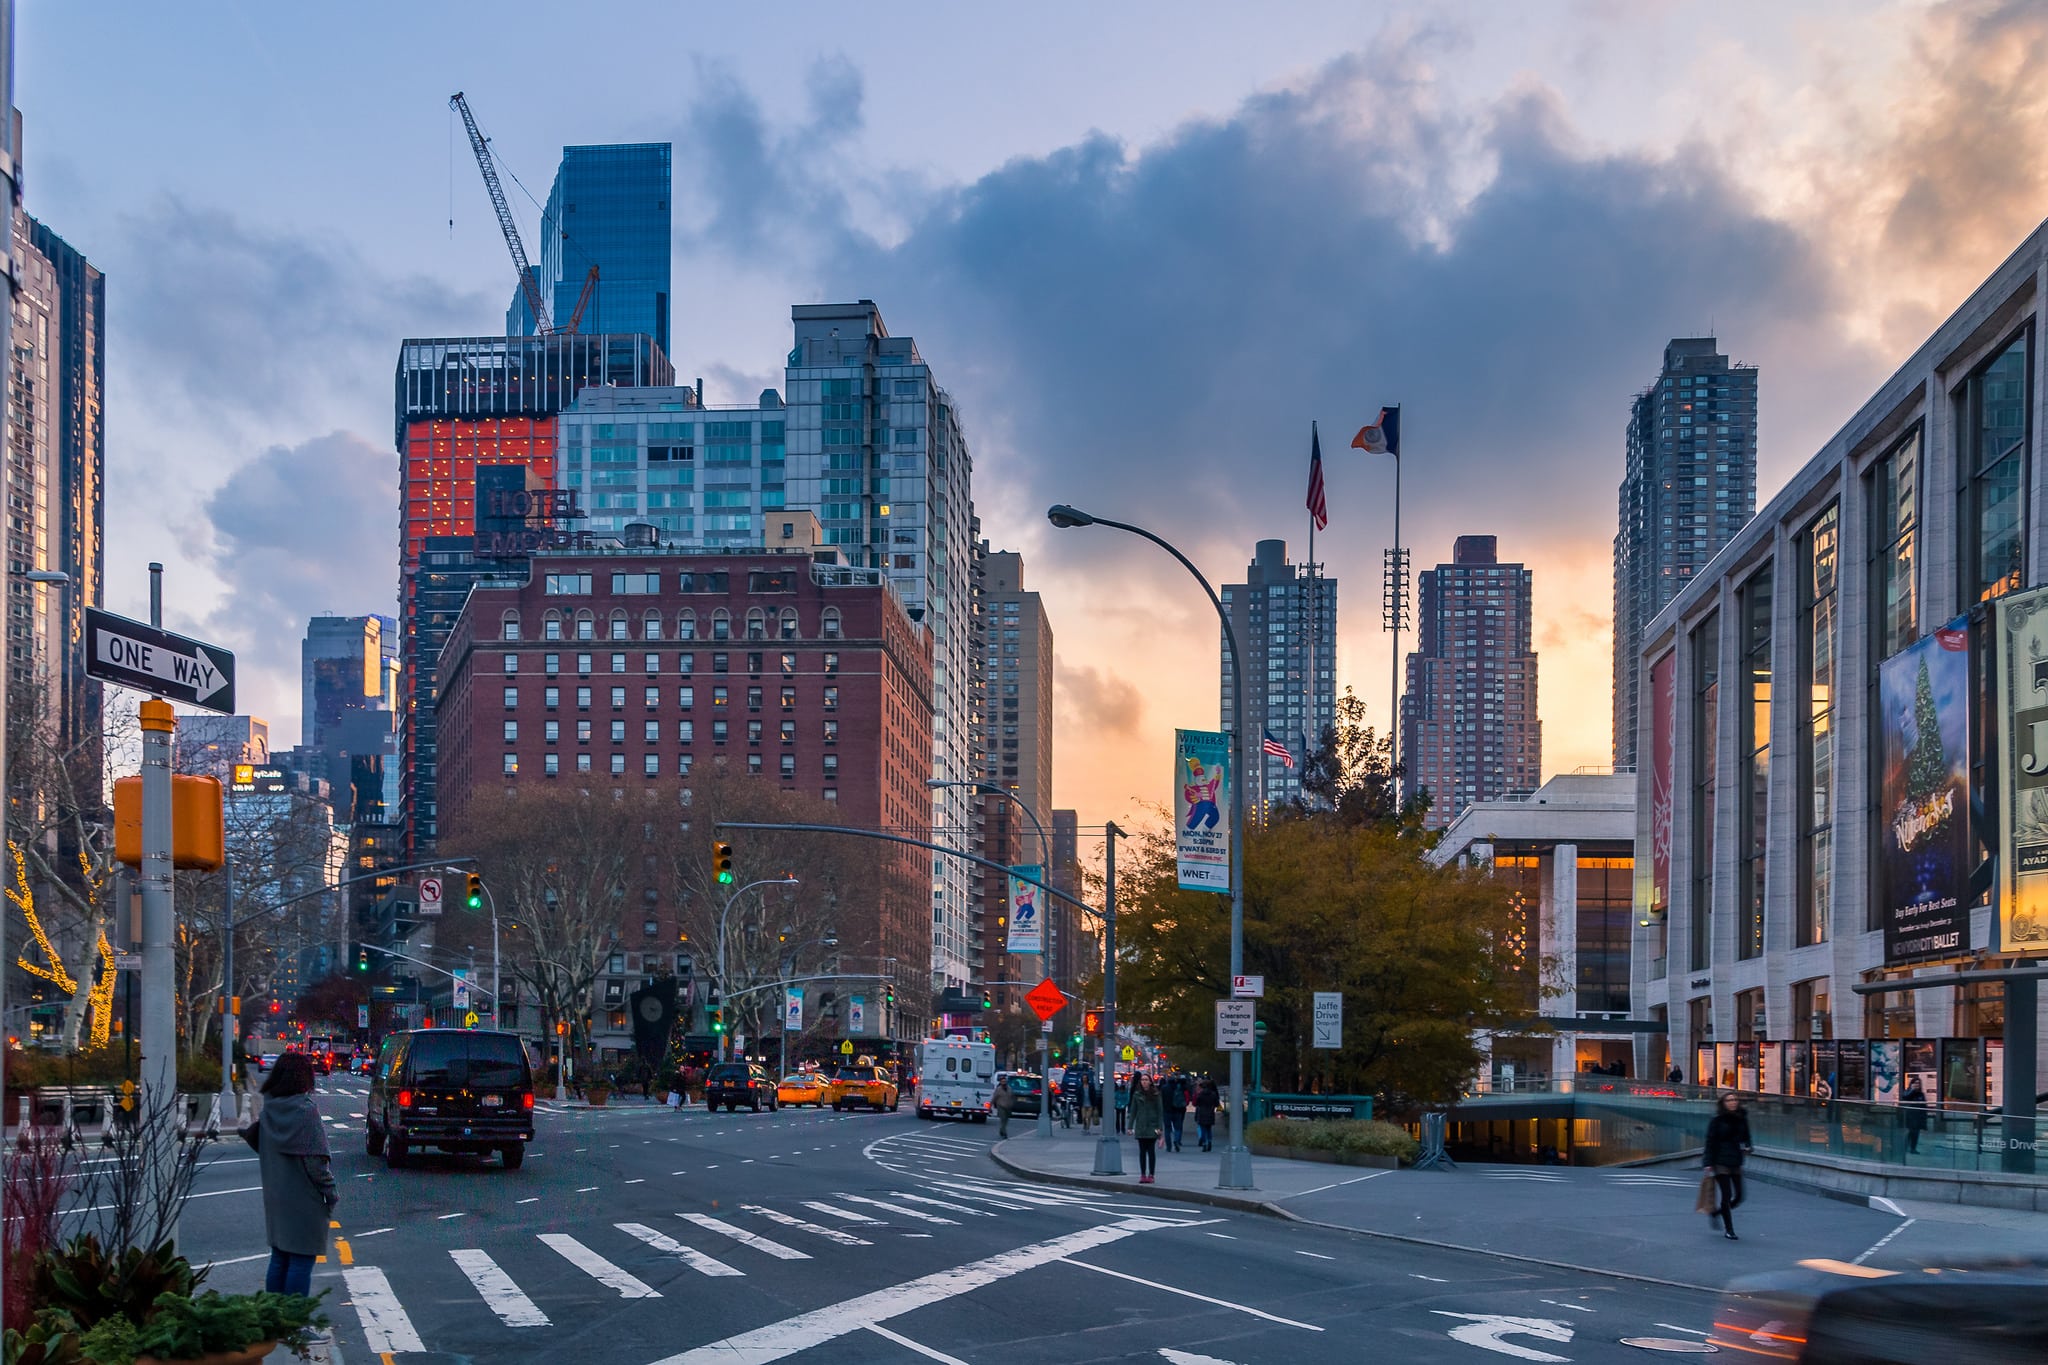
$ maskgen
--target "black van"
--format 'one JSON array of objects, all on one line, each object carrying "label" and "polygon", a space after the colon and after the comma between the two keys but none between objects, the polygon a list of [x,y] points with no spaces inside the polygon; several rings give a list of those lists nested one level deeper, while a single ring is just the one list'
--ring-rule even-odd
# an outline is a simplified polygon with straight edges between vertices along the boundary
[{"label": "black van", "polygon": [[401,1167],[414,1149],[431,1147],[458,1153],[500,1153],[507,1170],[521,1166],[526,1144],[533,1139],[534,1086],[525,1047],[516,1035],[504,1032],[456,1029],[423,1029],[387,1035],[373,1070],[366,1116],[366,1152],[372,1157],[382,1153],[389,1167]]}]

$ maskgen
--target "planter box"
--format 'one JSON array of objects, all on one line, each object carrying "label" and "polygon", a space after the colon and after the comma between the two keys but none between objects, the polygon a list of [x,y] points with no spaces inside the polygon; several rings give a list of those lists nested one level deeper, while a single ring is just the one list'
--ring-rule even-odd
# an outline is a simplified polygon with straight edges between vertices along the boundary
[{"label": "planter box", "polygon": [[1355,1153],[1314,1150],[1275,1145],[1250,1143],[1250,1150],[1254,1157],[1295,1160],[1322,1164],[1389,1169],[1398,1169],[1401,1163],[1398,1157]]}]

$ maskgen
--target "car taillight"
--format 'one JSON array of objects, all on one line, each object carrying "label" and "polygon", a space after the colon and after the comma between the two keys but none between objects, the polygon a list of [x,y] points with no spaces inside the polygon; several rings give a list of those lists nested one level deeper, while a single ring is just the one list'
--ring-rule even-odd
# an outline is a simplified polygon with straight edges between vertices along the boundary
[{"label": "car taillight", "polygon": [[413,1102],[413,1092],[409,1089],[402,1089],[399,1093],[398,1098],[398,1102],[401,1108],[408,1108],[412,1106]]},{"label": "car taillight", "polygon": [[748,1088],[757,1088],[758,1082],[754,1080],[750,1079],[747,1083]]},{"label": "car taillight", "polygon": [[535,1098],[531,1091],[523,1093],[521,1097],[522,1107],[527,1110],[534,1109]]}]

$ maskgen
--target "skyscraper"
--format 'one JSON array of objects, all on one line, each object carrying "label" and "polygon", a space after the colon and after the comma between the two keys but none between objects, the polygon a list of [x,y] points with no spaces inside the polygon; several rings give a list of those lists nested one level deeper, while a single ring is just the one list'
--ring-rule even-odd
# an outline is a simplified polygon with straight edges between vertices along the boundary
[{"label": "skyscraper", "polygon": [[1635,766],[1639,653],[1642,631],[1755,513],[1756,493],[1758,373],[1754,366],[1732,365],[1712,336],[1674,339],[1666,346],[1660,377],[1634,398],[1628,428],[1625,472],[1619,495],[1619,525],[1614,545],[1613,756],[1618,769]]},{"label": "skyscraper", "polygon": [[[1246,800],[1270,808],[1298,798],[1304,759],[1335,720],[1334,648],[1338,580],[1320,576],[1320,566],[1289,563],[1285,540],[1259,540],[1244,583],[1223,585],[1220,595],[1244,654],[1246,734],[1239,740],[1239,772],[1253,775]],[[1226,643],[1220,658],[1221,728],[1228,732],[1233,723],[1232,677]],[[1266,731],[1292,752],[1294,765],[1262,751]]]},{"label": "skyscraper", "polygon": [[[557,327],[570,321],[592,267],[598,270],[597,284],[580,322],[580,332],[649,335],[665,353],[669,347],[671,256],[671,147],[669,143],[566,146],[544,211],[539,242],[538,283]],[[522,288],[515,290],[507,315],[508,335],[530,335],[537,329]]]},{"label": "skyscraper", "polygon": [[[817,511],[826,543],[838,546],[851,563],[884,569],[913,620],[922,622],[933,636],[933,777],[944,780],[970,778],[981,770],[973,731],[971,458],[952,398],[936,381],[911,337],[892,337],[872,300],[850,304],[798,305],[792,309],[795,341],[786,369],[786,506]],[[966,985],[972,978],[972,892],[961,860],[935,857],[932,870],[933,986]],[[973,826],[973,799],[967,788],[934,790],[932,826],[940,830],[967,831]],[[1021,697],[1022,680],[999,677],[988,682],[992,700]]]},{"label": "skyscraper", "polygon": [[[1026,818],[1008,798],[984,791],[976,793],[976,851],[993,862],[1045,865],[1050,875],[1053,648],[1052,632],[1039,594],[1024,590],[1022,556],[1014,552],[993,551],[986,540],[975,541],[973,643],[975,769],[967,776],[1014,794],[1037,820]],[[980,980],[1032,980],[1041,964],[1011,962],[1006,955],[1007,877],[978,867],[969,872],[979,911]],[[1000,1008],[1012,1008],[1019,991],[998,991]],[[1050,903],[1043,908],[1048,927],[1059,922]],[[1044,965],[1051,968],[1053,945],[1048,941]]]},{"label": "skyscraper", "polygon": [[1419,574],[1418,650],[1408,655],[1401,718],[1404,798],[1426,789],[1434,799],[1425,823],[1443,829],[1470,803],[1534,790],[1541,781],[1541,728],[1537,710],[1537,658],[1531,647],[1533,571],[1518,563],[1500,564],[1494,535],[1469,535],[1456,538],[1451,562]]},{"label": "skyscraper", "polygon": [[397,624],[391,616],[326,616],[311,617],[302,647],[302,753],[315,775],[328,783],[339,819],[385,819],[385,781],[395,763]]}]

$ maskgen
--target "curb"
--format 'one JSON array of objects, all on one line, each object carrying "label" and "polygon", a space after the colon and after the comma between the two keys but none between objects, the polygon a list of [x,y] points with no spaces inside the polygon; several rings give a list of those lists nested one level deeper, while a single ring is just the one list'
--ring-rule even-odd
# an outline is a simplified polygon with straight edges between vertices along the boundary
[{"label": "curb", "polygon": [[1114,1192],[1261,1214],[1292,1223],[1403,1244],[1426,1247],[1530,1265],[1695,1292],[1719,1294],[1723,1288],[1635,1273],[1327,1222],[1303,1216],[1269,1201],[1218,1192],[1166,1188],[1156,1185],[1138,1190],[1123,1180],[1104,1177],[1054,1174],[1031,1168],[1001,1154],[1008,1141],[999,1141],[990,1148],[990,1157],[1005,1170],[1032,1181]]}]

